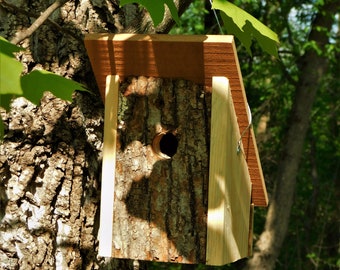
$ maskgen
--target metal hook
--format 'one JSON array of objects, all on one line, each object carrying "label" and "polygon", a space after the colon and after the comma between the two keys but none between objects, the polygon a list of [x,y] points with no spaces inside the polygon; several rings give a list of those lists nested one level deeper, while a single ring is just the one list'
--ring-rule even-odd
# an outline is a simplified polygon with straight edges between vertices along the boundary
[{"label": "metal hook", "polygon": [[242,131],[240,138],[237,143],[237,153],[238,155],[241,151],[241,145],[242,139],[245,133],[252,125],[252,116],[251,111],[249,105],[250,104],[246,104],[248,105],[248,115],[250,119],[249,118],[249,123],[247,127]]}]

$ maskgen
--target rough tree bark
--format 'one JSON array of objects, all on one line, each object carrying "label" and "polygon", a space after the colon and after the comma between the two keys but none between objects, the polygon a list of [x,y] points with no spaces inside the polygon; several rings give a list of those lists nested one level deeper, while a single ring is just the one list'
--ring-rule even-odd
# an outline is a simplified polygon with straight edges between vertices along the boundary
[{"label": "rough tree bark", "polygon": [[[297,62],[300,70],[300,76],[296,88],[296,92],[288,129],[283,147],[283,151],[268,212],[266,219],[265,228],[256,244],[253,258],[247,261],[247,266],[243,269],[274,269],[283,242],[285,238],[289,222],[290,213],[294,199],[294,194],[299,164],[302,154],[304,143],[309,125],[310,114],[317,91],[325,73],[327,72],[328,64],[326,56],[322,53],[318,53],[316,49],[308,49],[305,53]],[[339,1],[325,1],[325,4],[321,6],[312,24],[312,29],[309,36],[309,41],[317,44],[319,50],[325,53],[325,46],[329,43],[328,35],[333,23],[333,19],[331,15],[339,6]]]},{"label": "rough tree bark", "polygon": [[[63,76],[72,78],[87,85],[94,93],[76,93],[72,103],[65,102],[46,92],[39,106],[35,106],[22,98],[15,100],[9,113],[1,112],[6,126],[4,141],[0,148],[0,269],[127,269],[135,267],[132,260],[113,260],[106,261],[97,257],[98,241],[97,242],[100,189],[100,176],[103,129],[103,107],[83,44],[83,34],[90,32],[140,32],[149,31],[158,32],[167,31],[172,23],[168,15],[158,29],[150,28],[150,18],[142,11],[128,8],[120,9],[116,1],[96,1],[68,1],[51,15],[47,21],[30,36],[19,44],[28,50],[18,56],[28,72],[37,67],[50,70]],[[0,3],[0,34],[11,41],[16,32],[28,28],[53,1],[2,1]],[[183,11],[191,1],[179,1],[180,10]],[[129,18],[124,19],[127,10],[134,10]]]}]

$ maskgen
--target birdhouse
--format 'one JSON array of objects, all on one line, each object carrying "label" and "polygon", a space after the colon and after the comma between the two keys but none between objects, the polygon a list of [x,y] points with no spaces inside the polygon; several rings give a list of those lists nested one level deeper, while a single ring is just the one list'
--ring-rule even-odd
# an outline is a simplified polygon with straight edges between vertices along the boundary
[{"label": "birdhouse", "polygon": [[90,34],[85,37],[85,44],[105,107],[99,242],[99,256],[183,263],[204,263],[210,265],[227,264],[252,254],[253,206],[267,206],[268,200],[251,120],[251,114],[246,97],[233,36],[225,35],[188,36],[168,35],[115,34]]}]

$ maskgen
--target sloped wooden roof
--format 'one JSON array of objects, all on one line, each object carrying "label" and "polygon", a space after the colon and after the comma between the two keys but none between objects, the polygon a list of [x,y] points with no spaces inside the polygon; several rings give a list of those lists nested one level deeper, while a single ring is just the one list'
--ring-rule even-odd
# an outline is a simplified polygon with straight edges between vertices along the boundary
[{"label": "sloped wooden roof", "polygon": [[140,75],[144,76],[178,78],[186,79],[206,86],[207,91],[211,90],[212,76],[226,76],[229,80],[233,100],[241,135],[245,131],[242,140],[244,151],[252,184],[252,201],[255,206],[267,206],[268,199],[254,133],[251,128],[247,130],[250,118],[244,86],[233,36],[227,35],[154,35],[130,34],[88,34],[85,38],[85,44],[103,100],[105,96],[105,81],[107,75],[118,75],[122,78],[133,75]]}]

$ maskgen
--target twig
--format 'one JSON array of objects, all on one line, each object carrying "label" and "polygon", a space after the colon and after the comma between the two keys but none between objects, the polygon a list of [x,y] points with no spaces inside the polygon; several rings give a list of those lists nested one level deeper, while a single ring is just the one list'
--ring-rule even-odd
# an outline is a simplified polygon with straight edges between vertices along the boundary
[{"label": "twig", "polygon": [[[9,3],[3,0],[0,0],[0,5],[4,8],[10,12],[14,14],[18,14],[18,13],[34,18],[38,18],[40,15],[37,14],[32,12],[27,11]],[[83,41],[83,39],[77,36],[69,30],[62,27],[54,21],[48,18],[46,21],[48,23],[53,27],[57,29],[57,30],[66,34],[82,43]]]},{"label": "twig", "polygon": [[18,32],[15,37],[11,40],[11,43],[16,44],[17,44],[34,33],[48,18],[54,11],[63,5],[68,1],[66,0],[56,0],[53,4],[48,7],[35,21],[28,29]]}]

